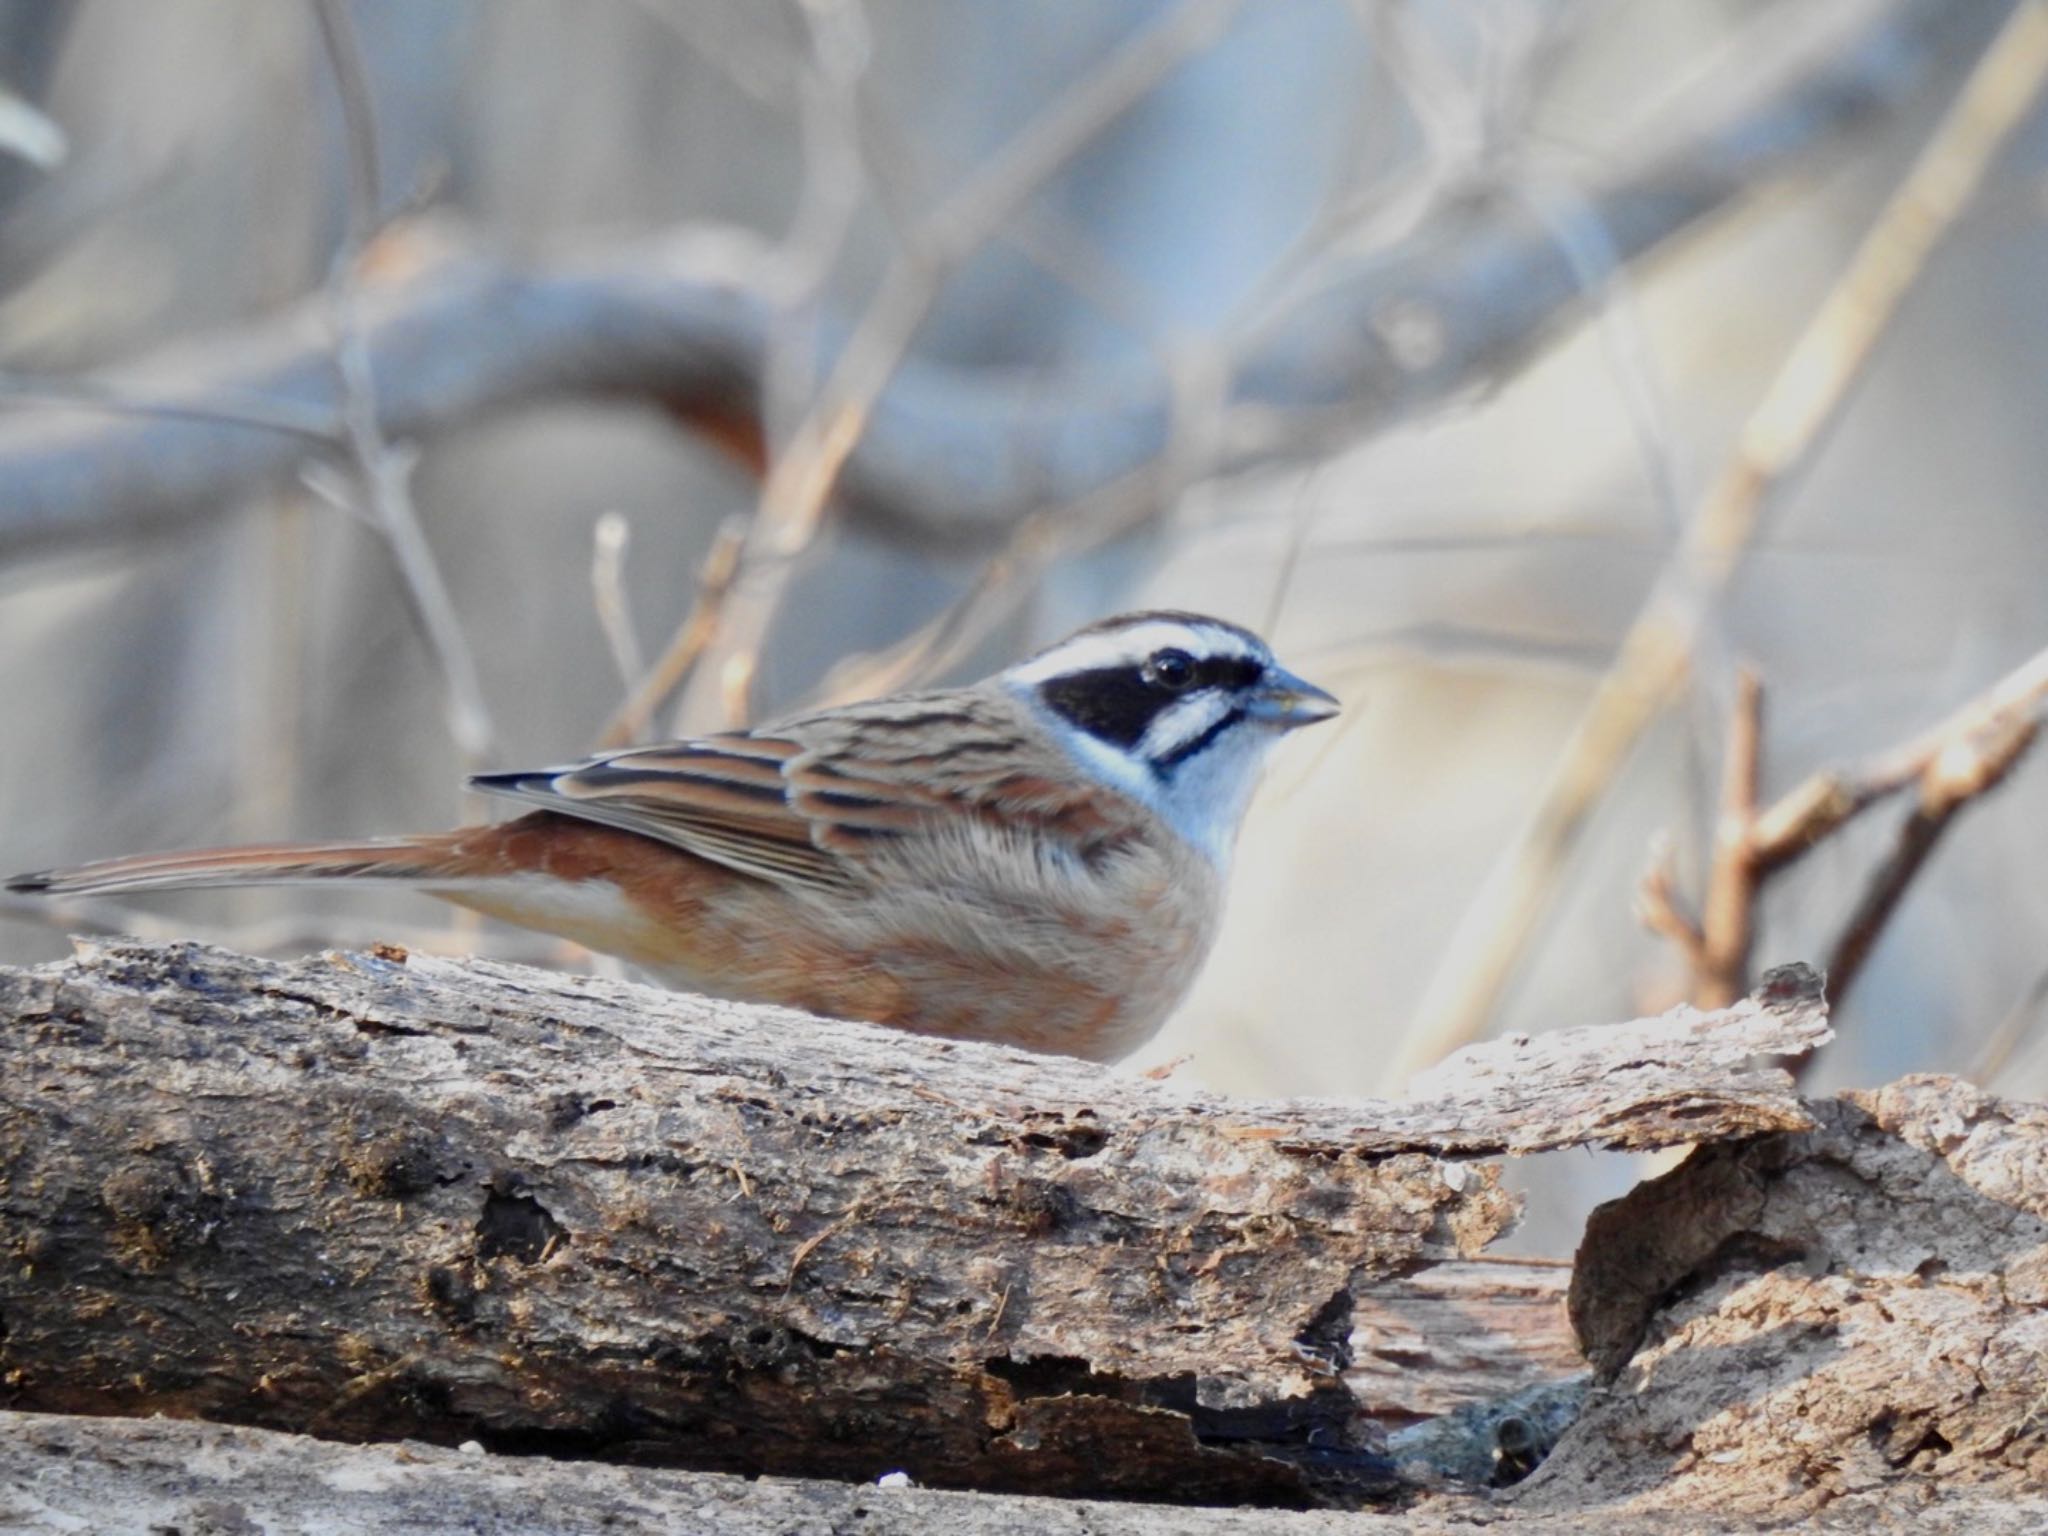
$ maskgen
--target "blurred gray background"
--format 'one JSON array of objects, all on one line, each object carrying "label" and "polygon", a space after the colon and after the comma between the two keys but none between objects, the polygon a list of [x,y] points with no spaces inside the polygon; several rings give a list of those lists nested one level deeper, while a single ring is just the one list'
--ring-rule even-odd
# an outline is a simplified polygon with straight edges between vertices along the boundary
[{"label": "blurred gray background", "polygon": [[[264,347],[339,356],[350,323],[443,262],[604,265],[743,291],[772,334],[732,393],[779,459],[801,454],[836,361],[910,292],[902,357],[880,350],[871,429],[899,432],[885,474],[860,454],[794,559],[748,549],[761,713],[817,697],[835,663],[947,625],[906,676],[973,676],[1102,613],[1152,604],[1206,609],[1263,629],[1289,664],[1345,698],[1344,719],[1289,745],[1244,833],[1225,938],[1189,1003],[1144,1059],[1231,1092],[1392,1093],[1419,1048],[1410,1032],[1470,962],[1471,906],[1553,776],[1560,753],[1781,367],[2013,7],[1809,0],[1289,0],[1245,5],[1021,0],[355,0],[328,10],[290,0],[0,0],[0,866],[14,870],[178,844],[433,829],[462,818],[465,766],[546,764],[588,751],[626,692],[592,582],[599,520],[626,539],[614,594],[643,659],[690,613],[718,529],[763,514],[759,469],[712,441],[698,397],[567,377],[391,432],[491,731],[464,747],[356,447],[308,439],[299,470],[164,505],[84,479],[69,502],[11,472],[59,443],[108,444],[172,399],[233,419]],[[2026,108],[1812,448],[1771,496],[1746,557],[1698,627],[1687,685],[1607,779],[1498,1002],[1462,1033],[1598,1022],[1670,1005],[1688,990],[1680,957],[1632,913],[1653,839],[1668,833],[1681,889],[1698,901],[1737,662],[1765,678],[1764,793],[1912,737],[2048,644],[2048,115]],[[1961,815],[1891,923],[1811,1080],[1824,1087],[1977,1066],[2002,1023],[1995,1087],[2040,1094],[2048,1068],[2026,1013],[2048,961],[2048,763],[2022,761],[2007,785]],[[288,952],[374,937],[587,967],[580,951],[458,919],[423,899],[291,891],[187,895],[93,918]],[[1823,957],[1892,840],[1902,805],[1868,816],[1768,885],[1756,960]],[[1112,496],[1084,497],[1095,440],[1076,428],[1100,393],[1106,413],[1153,401],[1163,433]],[[892,486],[1003,478],[1007,502],[981,519],[892,505]],[[1627,1177],[1578,1158],[1537,1204],[1534,1240],[1569,1242],[1545,1217]],[[0,961],[59,957],[67,925],[0,909]],[[1856,64],[1856,111],[1783,114],[1815,72]],[[1437,287],[1352,310],[1347,295],[1403,261]],[[683,693],[685,725],[720,715],[718,646]],[[1713,134],[1755,112],[1767,129],[1730,178]],[[1503,243],[1568,267],[1573,291],[1539,294]],[[1700,205],[1654,242],[1631,231],[1687,197]],[[1508,341],[1461,353],[1463,327],[1497,325]],[[965,448],[945,435],[951,410],[988,429]],[[1349,368],[1378,347],[1407,383]]]}]

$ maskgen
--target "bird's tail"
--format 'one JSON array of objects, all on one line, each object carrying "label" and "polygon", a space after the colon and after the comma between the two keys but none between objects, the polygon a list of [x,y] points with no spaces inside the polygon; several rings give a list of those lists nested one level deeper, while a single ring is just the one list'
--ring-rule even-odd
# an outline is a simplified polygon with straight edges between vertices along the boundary
[{"label": "bird's tail", "polygon": [[4,890],[22,893],[89,896],[163,889],[300,884],[342,879],[378,882],[415,882],[448,876],[456,851],[452,834],[371,841],[263,845],[140,855],[104,860],[69,869],[27,873],[5,879]]}]

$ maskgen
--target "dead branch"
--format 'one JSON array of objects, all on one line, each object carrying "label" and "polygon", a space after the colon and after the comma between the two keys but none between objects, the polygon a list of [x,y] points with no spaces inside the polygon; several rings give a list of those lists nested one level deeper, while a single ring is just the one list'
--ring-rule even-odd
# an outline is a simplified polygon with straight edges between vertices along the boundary
[{"label": "dead branch", "polygon": [[2040,733],[2042,702],[2048,699],[2048,650],[2041,651],[1928,730],[1857,766],[1817,771],[1766,809],[1758,809],[1756,790],[1760,749],[1760,684],[1745,672],[1732,721],[1703,922],[1697,924],[1682,910],[1666,852],[1655,855],[1640,892],[1640,910],[1646,925],[1677,943],[1692,973],[1689,993],[1702,1007],[1745,990],[1756,905],[1769,882],[1858,816],[1910,790],[1917,790],[1915,804],[1900,825],[1892,849],[1873,871],[1829,953],[1826,975],[1830,1000],[1838,1004],[1846,996],[1913,881],[1958,813],[2001,785]]},{"label": "dead branch", "polygon": [[[496,732],[471,648],[438,560],[424,534],[411,489],[417,450],[390,441],[384,431],[372,362],[357,320],[360,265],[376,235],[382,204],[381,160],[373,104],[350,14],[335,0],[315,0],[313,9],[326,60],[340,100],[349,154],[350,187],[347,234],[332,260],[326,290],[334,366],[340,382],[342,419],[360,493],[359,514],[380,534],[389,553],[410,615],[441,676],[449,734],[471,769],[496,756]],[[349,490],[330,486],[329,499],[348,506]],[[322,479],[308,481],[318,491]]]},{"label": "dead branch", "polygon": [[2038,734],[2040,720],[2030,716],[2007,719],[1993,735],[1974,734],[1957,740],[1934,760],[1922,777],[1920,799],[1901,827],[1893,851],[1878,867],[1831,952],[1827,974],[1830,996],[1837,1001],[1846,996],[1908,887],[1959,811],[2001,784]]},{"label": "dead branch", "polygon": [[2030,2],[2013,9],[1906,176],[1871,226],[1844,272],[1792,348],[1741,432],[1735,452],[1690,519],[1679,549],[1654,585],[1558,759],[1542,798],[1517,840],[1503,853],[1445,950],[1415,1026],[1405,1038],[1400,1065],[1412,1069],[1483,1033],[1547,912],[1570,851],[1645,731],[1684,687],[1700,627],[1736,573],[1772,501],[1795,477],[1842,409],[1902,302],[2048,81],[2048,11]]},{"label": "dead branch", "polygon": [[[2044,699],[2048,699],[2048,649],[2044,649],[1924,732],[1860,764],[1815,772],[1759,815],[1750,837],[1756,856],[1770,871],[1792,862],[1849,821],[1892,796],[1919,784],[1930,798],[1944,799],[1983,770],[1972,766],[1982,758],[1986,742],[1994,746],[2024,720],[2036,720]],[[1955,771],[1941,770],[1941,786],[1924,784],[1951,753],[1958,754]]]},{"label": "dead branch", "polygon": [[[411,441],[535,398],[623,394],[659,403],[711,439],[759,446],[758,406],[775,307],[734,253],[754,237],[687,228],[636,248],[522,266],[474,250],[362,289],[358,323],[386,437]],[[1504,378],[1586,300],[1571,258],[1512,195],[1453,200],[1393,250],[1328,265],[1324,282],[1280,313],[1231,360],[1225,404],[1242,425],[1218,451],[1222,470],[1306,456]],[[910,358],[881,390],[835,484],[840,504],[871,523],[967,543],[992,543],[1028,512],[1155,470],[1171,436],[1170,384],[1149,368],[1072,379],[1054,387]],[[1942,0],[1861,0],[1829,5],[1796,45],[1741,63],[1746,82],[1731,108],[1725,79],[1701,84],[1709,109],[1674,108],[1679,124],[1586,195],[1587,216],[1609,231],[1617,260],[1633,260],[1830,143],[1911,101],[1986,18]],[[137,414],[77,416],[36,411],[0,426],[0,556],[163,530],[219,513],[251,488],[291,477],[308,450],[304,437],[248,423]],[[296,312],[237,331],[197,337],[97,382],[109,404],[132,397],[166,406],[253,397],[305,420],[341,425],[344,399],[318,328],[322,305],[312,301]]]},{"label": "dead branch", "polygon": [[1802,972],[1734,1009],[1507,1042],[1468,1054],[1411,1103],[1229,1101],[1095,1067],[510,967],[371,952],[284,965],[198,946],[90,945],[66,965],[0,973],[0,1375],[16,1408],[198,1415],[354,1437],[403,1436],[861,1480],[901,1466],[922,1479],[983,1487],[1277,1503],[1390,1484],[1345,1377],[1355,1305],[1379,1282],[1479,1248],[1513,1216],[1493,1168],[1461,1159],[1567,1145],[1656,1146],[1809,1125],[1782,1072],[1752,1063],[1826,1038],[1816,979]]}]

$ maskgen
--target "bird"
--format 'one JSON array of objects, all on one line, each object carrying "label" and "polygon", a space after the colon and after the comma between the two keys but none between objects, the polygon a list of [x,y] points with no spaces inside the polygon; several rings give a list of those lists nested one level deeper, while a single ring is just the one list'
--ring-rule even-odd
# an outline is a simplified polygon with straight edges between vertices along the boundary
[{"label": "bird", "polygon": [[1338,700],[1283,667],[1253,631],[1203,614],[1159,610],[1124,614],[1089,625],[1010,668],[968,686],[898,693],[780,718],[757,727],[611,751],[558,768],[477,774],[471,787],[534,808],[509,821],[379,840],[265,845],[141,855],[12,877],[5,889],[60,898],[177,888],[346,882],[403,886],[624,959],[669,987],[923,1033],[1110,1062],[1147,1042],[1182,999],[1216,938],[1236,835],[1271,748],[1292,730],[1336,715]]}]

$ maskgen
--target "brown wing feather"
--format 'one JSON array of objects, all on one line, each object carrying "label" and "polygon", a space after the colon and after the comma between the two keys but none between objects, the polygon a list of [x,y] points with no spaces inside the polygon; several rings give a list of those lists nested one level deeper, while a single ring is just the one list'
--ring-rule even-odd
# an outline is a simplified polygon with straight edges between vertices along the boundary
[{"label": "brown wing feather", "polygon": [[1129,834],[1128,807],[1075,777],[1056,747],[1020,717],[1018,702],[986,687],[901,696],[774,722],[754,730],[629,749],[554,770],[480,776],[475,787],[670,843],[744,874],[787,885],[836,888],[863,882],[865,864],[901,837],[914,835],[938,813],[987,815],[1007,825],[1031,821],[1041,833],[1088,847]]}]

